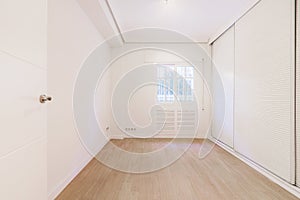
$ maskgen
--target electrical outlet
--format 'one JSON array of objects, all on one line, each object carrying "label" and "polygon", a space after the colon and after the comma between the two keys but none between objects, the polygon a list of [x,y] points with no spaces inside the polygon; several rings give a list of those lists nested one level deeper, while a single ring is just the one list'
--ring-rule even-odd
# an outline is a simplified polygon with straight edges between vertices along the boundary
[{"label": "electrical outlet", "polygon": [[134,127],[128,127],[124,129],[126,130],[124,131],[136,131],[136,128]]}]

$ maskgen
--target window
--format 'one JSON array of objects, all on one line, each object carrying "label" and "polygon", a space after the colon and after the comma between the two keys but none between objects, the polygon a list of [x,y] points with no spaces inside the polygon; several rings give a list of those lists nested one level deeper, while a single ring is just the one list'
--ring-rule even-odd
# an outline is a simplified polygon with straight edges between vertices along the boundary
[{"label": "window", "polygon": [[194,100],[193,94],[194,84],[194,68],[191,66],[184,66],[172,64],[168,64],[164,65],[158,65],[157,70],[157,80],[158,84],[157,91],[157,102],[173,102],[177,99],[178,101],[185,102],[189,102]]}]

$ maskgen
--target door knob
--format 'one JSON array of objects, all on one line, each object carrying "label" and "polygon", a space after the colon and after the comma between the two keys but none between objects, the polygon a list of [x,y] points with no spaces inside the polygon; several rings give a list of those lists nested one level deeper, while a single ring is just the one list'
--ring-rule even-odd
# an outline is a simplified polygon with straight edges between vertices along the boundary
[{"label": "door knob", "polygon": [[39,98],[40,102],[40,103],[44,103],[48,101],[51,101],[52,99],[53,98],[44,94],[43,94],[39,96],[41,97]]}]

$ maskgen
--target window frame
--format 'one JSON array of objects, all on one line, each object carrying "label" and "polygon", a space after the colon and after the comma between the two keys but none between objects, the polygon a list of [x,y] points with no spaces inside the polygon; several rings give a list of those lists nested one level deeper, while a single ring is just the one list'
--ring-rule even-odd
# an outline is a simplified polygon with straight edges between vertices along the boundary
[{"label": "window frame", "polygon": [[[177,101],[178,98],[178,102],[183,103],[191,103],[195,101],[194,93],[195,89],[194,87],[195,81],[195,72],[194,67],[187,63],[158,63],[157,70],[157,74],[156,78],[157,78],[156,97],[156,102],[160,104],[171,104]],[[165,81],[169,79],[169,77],[167,76],[161,76],[160,72],[160,67],[164,68],[169,66],[173,67],[174,73],[172,73],[172,80],[171,78],[173,84],[171,88],[171,93],[173,94],[173,97],[168,99],[166,95],[167,95],[167,91],[170,91],[170,90],[164,86],[168,86]],[[181,78],[183,81],[183,95],[179,96],[178,82]],[[191,80],[191,86],[190,95],[186,95],[187,90],[185,85],[186,83],[187,82],[183,80]],[[160,96],[163,96],[161,101],[160,99],[159,94],[159,87],[164,88],[164,91]],[[192,73],[190,73],[190,76],[187,76],[187,68],[191,68],[192,69]],[[180,73],[178,73],[178,68],[182,68],[180,67],[184,68],[184,74]],[[177,94],[177,96],[174,95]]]}]

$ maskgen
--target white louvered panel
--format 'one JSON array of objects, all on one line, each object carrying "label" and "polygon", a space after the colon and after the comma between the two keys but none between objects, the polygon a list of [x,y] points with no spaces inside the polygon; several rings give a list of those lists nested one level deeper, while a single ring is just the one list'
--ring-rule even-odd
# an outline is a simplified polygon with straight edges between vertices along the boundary
[{"label": "white louvered panel", "polygon": [[297,154],[296,163],[297,168],[296,173],[297,171],[296,178],[296,183],[299,188],[300,184],[300,19],[300,15],[299,11],[300,1],[298,0],[296,2],[297,6],[295,7],[297,8],[296,15],[297,15],[296,19],[296,40],[297,44],[296,49],[296,150],[297,148],[296,156]]},{"label": "white louvered panel", "polygon": [[193,135],[193,134],[195,130],[195,115],[196,115],[194,110],[178,110],[174,109],[172,110],[157,110],[156,113],[156,128],[158,129],[162,127],[163,127],[161,131],[162,133],[171,135],[176,136],[174,135],[179,134],[181,135],[186,133],[186,132],[190,134],[188,135]]},{"label": "white louvered panel", "polygon": [[293,140],[294,136],[294,75],[293,58],[294,50],[293,36],[294,38],[293,23],[294,15],[293,0],[263,0],[236,23],[235,31],[235,61],[236,65],[235,70],[235,135],[234,142],[235,150],[288,182],[294,183],[294,154],[293,150],[294,146]]},{"label": "white louvered panel", "polygon": [[159,129],[162,127],[161,132],[164,132],[169,133],[167,132],[174,133],[176,130],[175,118],[176,119],[175,113],[176,115],[175,111],[171,110],[157,110],[156,113],[156,128]]},{"label": "white louvered panel", "polygon": [[177,111],[177,130],[181,132],[189,131],[192,132],[195,130],[195,111],[193,110],[179,110],[181,111]]}]

